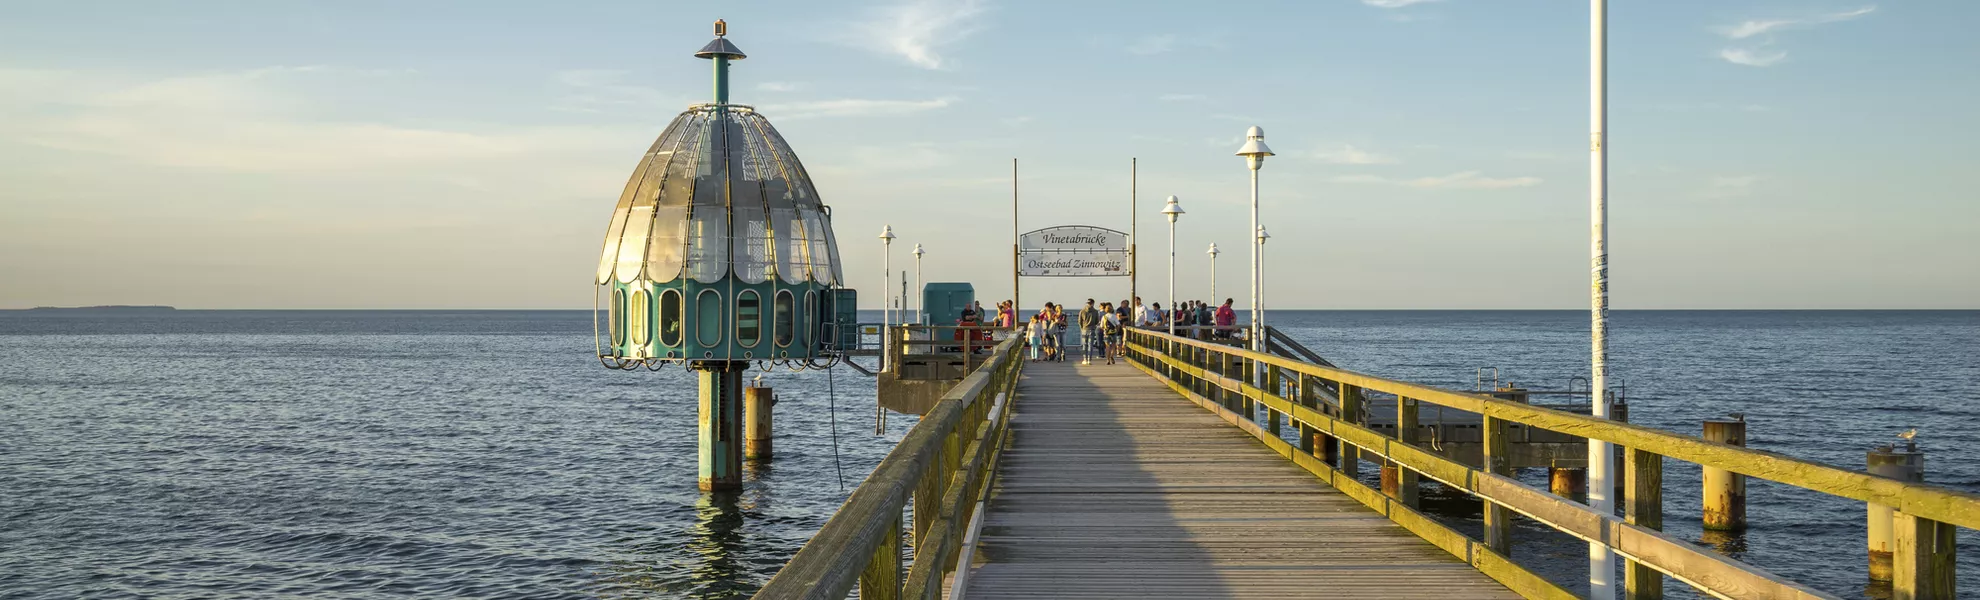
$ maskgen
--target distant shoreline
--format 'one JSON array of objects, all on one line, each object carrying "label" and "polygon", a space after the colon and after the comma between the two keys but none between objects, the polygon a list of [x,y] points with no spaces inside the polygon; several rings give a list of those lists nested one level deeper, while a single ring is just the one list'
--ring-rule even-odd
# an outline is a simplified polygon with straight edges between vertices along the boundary
[{"label": "distant shoreline", "polygon": [[[162,305],[103,305],[72,307],[41,306],[30,308],[0,308],[1,313],[55,312],[111,312],[134,313],[161,312],[425,312],[440,313],[560,312],[591,312],[595,309],[579,308],[212,308],[197,308],[183,309]],[[1980,312],[1980,307],[1968,308],[1647,308],[1611,309],[1612,312],[1911,312]],[[1584,308],[1271,308],[1268,312],[1545,312],[1588,312]],[[861,312],[880,312],[878,307],[860,307]]]},{"label": "distant shoreline", "polygon": [[14,309],[14,310],[47,312],[70,311],[124,312],[145,312],[176,311],[176,307],[160,305],[101,305],[97,306],[66,307],[48,306],[39,306],[27,309]]}]

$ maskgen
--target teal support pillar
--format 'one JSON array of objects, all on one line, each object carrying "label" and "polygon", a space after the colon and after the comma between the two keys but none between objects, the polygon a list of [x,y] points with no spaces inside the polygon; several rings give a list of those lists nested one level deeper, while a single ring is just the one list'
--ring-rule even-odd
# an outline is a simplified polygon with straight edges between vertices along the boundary
[{"label": "teal support pillar", "polygon": [[750,364],[742,361],[701,362],[693,366],[699,377],[699,488],[706,491],[735,490],[741,487],[743,443],[743,385],[742,374]]},{"label": "teal support pillar", "polygon": [[729,89],[728,81],[729,59],[725,56],[717,56],[713,59],[714,65],[715,104],[728,105]]}]

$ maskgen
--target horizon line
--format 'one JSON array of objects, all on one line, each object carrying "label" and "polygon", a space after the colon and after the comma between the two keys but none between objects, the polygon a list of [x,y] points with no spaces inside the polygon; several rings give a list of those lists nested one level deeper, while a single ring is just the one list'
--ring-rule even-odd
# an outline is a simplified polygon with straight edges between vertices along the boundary
[{"label": "horizon line", "polygon": [[[166,305],[120,305],[44,306],[0,308],[0,312],[71,311],[117,311],[140,312],[145,310],[196,311],[216,312],[225,311],[377,311],[496,312],[597,311],[602,309],[572,308],[492,308],[450,307],[243,307],[225,308],[181,307]],[[1968,307],[1704,307],[1610,308],[1611,312],[1620,311],[1980,311],[1980,306]],[[1447,311],[1502,312],[1527,312],[1588,311],[1581,307],[1559,308],[1470,308],[1450,307],[1432,308],[1416,307],[1412,308],[1266,308],[1266,312],[1285,311],[1348,312],[1416,312]],[[859,311],[881,311],[914,312],[910,309],[874,307],[858,307]],[[1037,308],[1024,308],[1032,311]]]}]

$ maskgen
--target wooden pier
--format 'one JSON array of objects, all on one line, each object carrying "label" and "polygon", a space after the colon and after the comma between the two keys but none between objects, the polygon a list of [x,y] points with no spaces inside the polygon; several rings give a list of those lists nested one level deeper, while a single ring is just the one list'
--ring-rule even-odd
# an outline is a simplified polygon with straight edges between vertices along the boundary
[{"label": "wooden pier", "polygon": [[1082,366],[1072,362],[1027,364],[1009,426],[1012,437],[997,470],[965,596],[972,599],[1098,597],[1145,598],[1520,598],[1518,594],[1290,463],[1247,435],[1128,364]]},{"label": "wooden pier", "polygon": [[[1633,600],[1663,599],[1665,583],[1690,586],[1706,596],[1744,600],[1839,598],[1663,532],[1664,462],[1681,462],[1863,502],[1873,522],[1870,548],[1886,549],[1893,600],[1956,600],[1957,529],[1980,529],[1980,495],[1481,394],[1440,389],[1349,371],[1309,358],[1271,354],[1146,330],[1128,331],[1125,364],[1093,366],[1025,362],[1017,339],[1003,340],[939,399],[798,554],[761,589],[757,598],[846,598],[856,587],[862,600],[969,598],[1183,597],[1492,598],[1568,599],[1578,597],[1516,561],[1510,532],[1513,515],[1610,550],[1622,560],[1621,596]],[[1622,515],[1611,514],[1509,476],[1515,428],[1609,442],[1620,449]],[[1430,481],[1482,503],[1484,526],[1474,538],[1418,510],[1418,481]],[[1424,407],[1478,420],[1476,464],[1419,437]],[[1360,481],[1356,473],[1372,462],[1384,471],[1380,490]],[[1858,554],[1830,557],[1839,563],[1877,559]]]}]

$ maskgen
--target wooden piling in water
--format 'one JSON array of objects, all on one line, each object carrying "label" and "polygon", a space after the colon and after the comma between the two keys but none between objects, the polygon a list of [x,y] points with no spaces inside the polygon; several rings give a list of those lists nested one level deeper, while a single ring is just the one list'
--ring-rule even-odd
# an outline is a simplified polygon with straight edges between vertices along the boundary
[{"label": "wooden piling in water", "polygon": [[1578,499],[1584,498],[1587,490],[1587,474],[1585,469],[1576,467],[1549,467],[1549,486],[1550,492],[1563,498]]},{"label": "wooden piling in water", "polygon": [[744,458],[756,460],[766,460],[772,458],[772,407],[775,402],[773,389],[764,387],[745,388],[745,415]]},{"label": "wooden piling in water", "polygon": [[738,361],[720,361],[693,365],[699,379],[699,413],[698,418],[699,488],[708,491],[741,489],[742,439],[742,373],[749,363]]},{"label": "wooden piling in water", "polygon": [[[1703,467],[1703,527],[1709,530],[1732,531],[1744,530],[1747,526],[1745,476],[1722,469],[1711,467]],[[1742,415],[1729,419],[1716,419],[1703,421],[1703,438],[1708,441],[1740,447],[1746,446],[1745,423]]]},{"label": "wooden piling in water", "polygon": [[[1890,506],[1874,503],[1867,503],[1867,541],[1869,565],[1868,572],[1871,581],[1893,581],[1893,563],[1895,510]],[[1924,482],[1924,455],[1913,449],[1900,449],[1887,445],[1867,452],[1867,471],[1875,475],[1906,482]]]}]

